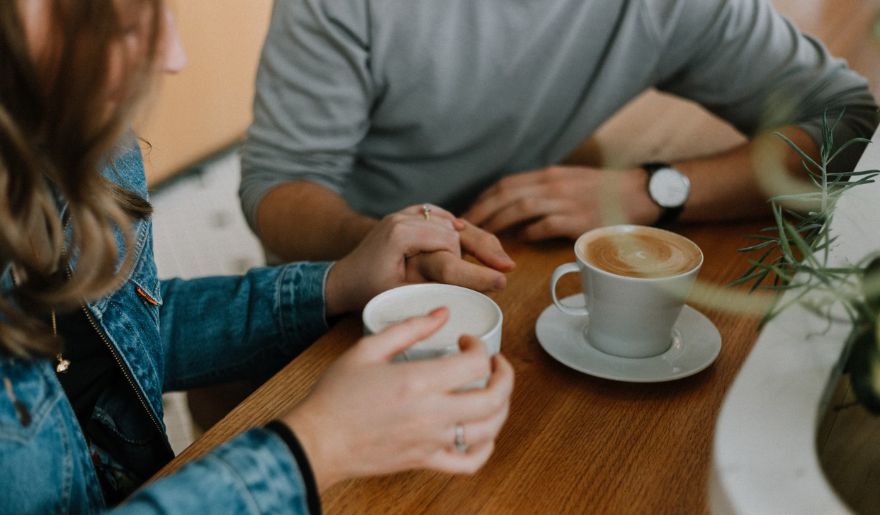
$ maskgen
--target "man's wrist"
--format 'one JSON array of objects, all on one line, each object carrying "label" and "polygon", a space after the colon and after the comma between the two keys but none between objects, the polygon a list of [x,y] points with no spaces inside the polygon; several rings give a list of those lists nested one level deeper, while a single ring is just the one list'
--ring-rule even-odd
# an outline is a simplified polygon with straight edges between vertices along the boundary
[{"label": "man's wrist", "polygon": [[662,214],[662,208],[655,203],[650,196],[648,189],[648,183],[649,177],[641,167],[624,172],[628,175],[627,185],[628,197],[629,201],[625,203],[626,214],[632,223],[643,225],[652,225],[659,219]]},{"label": "man's wrist", "polygon": [[321,186],[304,181],[295,181],[282,184],[268,192],[258,206],[256,226],[257,233],[268,249],[282,261],[329,260],[339,259],[355,248],[376,222],[354,211],[340,195]]},{"label": "man's wrist", "polygon": [[[354,250],[366,236],[380,221],[357,213],[353,213],[348,216],[342,218],[337,225],[335,234],[341,236],[344,241],[348,242],[348,250],[343,254],[347,254]],[[331,234],[327,237],[333,237]]]}]

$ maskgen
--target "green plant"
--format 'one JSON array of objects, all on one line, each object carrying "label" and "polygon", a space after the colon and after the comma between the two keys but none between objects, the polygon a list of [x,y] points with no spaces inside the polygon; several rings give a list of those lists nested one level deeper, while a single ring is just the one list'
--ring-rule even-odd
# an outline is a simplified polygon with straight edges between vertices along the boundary
[{"label": "green plant", "polygon": [[831,263],[830,251],[837,238],[831,232],[831,222],[837,202],[845,191],[874,181],[880,170],[831,172],[829,168],[843,151],[854,145],[869,144],[869,139],[854,138],[835,149],[834,133],[843,116],[842,111],[830,124],[827,115],[823,119],[819,161],[814,159],[783,134],[777,133],[801,158],[804,171],[814,187],[810,191],[773,196],[770,200],[775,224],[750,237],[758,242],[739,251],[759,254],[750,262],[750,267],[733,285],[750,284],[750,291],[765,289],[788,292],[783,301],[777,302],[764,317],[765,323],[792,305],[798,304],[832,322],[840,305],[853,327],[850,337],[851,352],[847,367],[857,398],[872,412],[880,414],[880,302],[880,252],[868,256],[858,263],[842,265]]}]

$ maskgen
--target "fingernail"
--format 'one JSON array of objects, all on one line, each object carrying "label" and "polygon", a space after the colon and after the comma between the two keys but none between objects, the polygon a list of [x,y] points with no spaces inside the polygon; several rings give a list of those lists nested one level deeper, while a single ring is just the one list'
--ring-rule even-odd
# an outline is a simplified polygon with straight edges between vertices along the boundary
[{"label": "fingernail", "polygon": [[448,310],[446,307],[440,307],[433,310],[429,313],[429,317],[436,318],[443,318]]},{"label": "fingernail", "polygon": [[500,276],[494,281],[493,286],[494,290],[498,291],[504,289],[506,285],[506,277],[502,276]]},{"label": "fingernail", "polygon": [[456,230],[463,230],[466,226],[465,222],[460,218],[456,218],[453,222],[453,225]]}]

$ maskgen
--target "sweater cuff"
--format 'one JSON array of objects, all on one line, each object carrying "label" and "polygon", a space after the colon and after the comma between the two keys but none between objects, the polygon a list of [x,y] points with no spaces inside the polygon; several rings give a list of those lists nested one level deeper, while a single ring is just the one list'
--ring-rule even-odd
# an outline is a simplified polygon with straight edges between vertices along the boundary
[{"label": "sweater cuff", "polygon": [[309,461],[304,450],[292,430],[285,424],[277,420],[266,424],[265,429],[271,431],[281,438],[288,447],[298,464],[307,492],[307,502],[309,510],[312,515],[321,515],[322,511],[320,501],[320,496],[312,469]]}]

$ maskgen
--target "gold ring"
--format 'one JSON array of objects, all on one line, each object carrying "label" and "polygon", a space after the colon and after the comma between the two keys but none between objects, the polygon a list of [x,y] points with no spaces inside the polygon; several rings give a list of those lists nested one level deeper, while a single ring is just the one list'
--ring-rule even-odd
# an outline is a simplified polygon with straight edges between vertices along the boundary
[{"label": "gold ring", "polygon": [[431,208],[429,204],[423,204],[422,209],[422,214],[425,220],[430,220],[431,214]]}]

